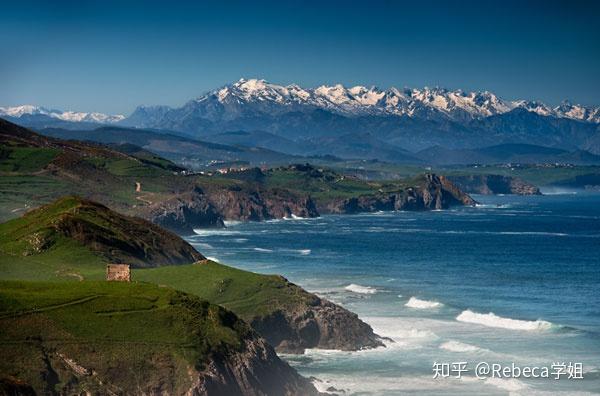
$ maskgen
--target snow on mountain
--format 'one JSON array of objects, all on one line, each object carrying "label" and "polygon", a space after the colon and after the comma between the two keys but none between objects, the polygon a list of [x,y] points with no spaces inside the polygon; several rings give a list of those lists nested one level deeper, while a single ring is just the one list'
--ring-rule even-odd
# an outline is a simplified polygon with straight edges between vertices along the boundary
[{"label": "snow on mountain", "polygon": [[301,87],[295,84],[286,86],[274,84],[261,79],[240,79],[239,81],[209,92],[192,102],[201,103],[213,100],[223,104],[267,104],[306,106],[323,109],[346,115],[383,114],[404,115],[412,117],[424,117],[439,116],[461,121],[506,113],[516,108],[523,108],[541,115],[567,118],[589,122],[600,123],[600,108],[591,108],[566,102],[554,108],[540,102],[523,100],[511,101],[504,100],[489,91],[477,92],[452,91],[442,88],[402,89],[392,88],[383,90],[373,87],[358,86],[347,88],[340,84],[331,86],[323,85],[313,89]]},{"label": "snow on mountain", "polygon": [[76,122],[111,123],[115,123],[123,120],[126,117],[122,115],[107,115],[102,113],[94,112],[87,113],[87,112],[64,111],[52,110],[42,107],[30,105],[21,105],[23,106],[7,107],[0,107],[0,116],[4,116],[18,118],[25,116],[34,116],[38,115],[45,116],[65,121]]},{"label": "snow on mountain", "polygon": [[30,105],[0,108],[0,116],[19,118],[25,116],[45,116],[64,121],[108,124],[113,123],[141,127],[177,128],[183,119],[196,123],[231,120],[243,115],[250,118],[262,115],[273,115],[299,111],[320,109],[348,117],[367,115],[394,115],[415,118],[442,120],[447,119],[464,123],[473,120],[506,113],[517,108],[522,108],[540,115],[571,119],[585,122],[600,123],[600,107],[588,107],[565,102],[554,108],[540,102],[523,100],[510,101],[502,99],[490,92],[467,92],[442,88],[404,89],[391,88],[384,90],[374,87],[356,86],[347,88],[340,84],[331,86],[323,85],[316,88],[303,88],[295,84],[285,86],[271,83],[261,79],[241,79],[236,82],[211,91],[179,108],[172,108],[165,106],[140,106],[127,118],[121,115],[52,110]]}]

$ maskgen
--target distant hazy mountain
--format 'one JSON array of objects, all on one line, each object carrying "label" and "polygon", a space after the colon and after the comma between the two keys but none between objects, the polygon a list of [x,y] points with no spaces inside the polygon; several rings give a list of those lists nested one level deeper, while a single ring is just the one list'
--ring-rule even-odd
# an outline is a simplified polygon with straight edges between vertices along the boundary
[{"label": "distant hazy mountain", "polygon": [[285,164],[301,161],[296,157],[262,148],[225,145],[202,141],[168,133],[163,133],[149,130],[114,126],[106,126],[91,130],[79,130],[55,128],[47,128],[37,131],[43,135],[62,139],[97,142],[107,144],[125,145],[129,144],[137,146],[177,162],[193,166],[193,163],[207,163],[211,161],[228,162],[242,162],[254,165],[259,165],[263,163],[278,164]]},{"label": "distant hazy mountain", "polygon": [[126,116],[120,115],[111,115],[95,112],[83,112],[69,111],[53,110],[42,107],[30,105],[24,105],[12,107],[0,107],[0,117],[16,123],[33,127],[45,127],[89,124],[89,125],[106,124],[113,124],[124,120]]},{"label": "distant hazy mountain", "polygon": [[487,147],[472,149],[450,149],[438,146],[432,147],[413,154],[426,163],[439,165],[462,164],[486,164],[509,163],[552,163],[556,162],[578,164],[596,164],[600,163],[600,156],[582,150],[570,151],[548,147],[525,144],[502,144]]}]

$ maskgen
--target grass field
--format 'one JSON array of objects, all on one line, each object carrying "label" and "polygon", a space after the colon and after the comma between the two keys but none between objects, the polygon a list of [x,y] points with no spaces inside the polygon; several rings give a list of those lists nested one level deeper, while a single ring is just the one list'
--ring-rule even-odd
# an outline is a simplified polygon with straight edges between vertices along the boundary
[{"label": "grass field", "polygon": [[257,316],[267,315],[278,309],[285,309],[292,308],[301,304],[307,304],[315,298],[298,287],[287,282],[283,277],[276,275],[263,275],[237,269],[221,264],[210,261],[205,261],[190,265],[173,266],[150,269],[134,270],[132,275],[135,280],[150,282],[171,287],[200,297],[230,309],[243,319],[248,321]]}]

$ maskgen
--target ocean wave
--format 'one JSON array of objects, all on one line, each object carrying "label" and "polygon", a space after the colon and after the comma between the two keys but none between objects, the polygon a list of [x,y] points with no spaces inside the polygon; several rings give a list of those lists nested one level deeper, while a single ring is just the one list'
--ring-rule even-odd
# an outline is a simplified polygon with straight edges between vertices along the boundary
[{"label": "ocean wave", "polygon": [[212,257],[206,256],[206,259],[214,262],[220,263],[220,262],[216,257]]},{"label": "ocean wave", "polygon": [[438,348],[454,352],[476,352],[483,351],[484,349],[470,344],[464,343],[457,341],[451,340],[441,344]]},{"label": "ocean wave", "polygon": [[224,220],[223,222],[226,227],[229,227],[238,225],[242,223],[242,221],[236,220]]},{"label": "ocean wave", "polygon": [[227,229],[193,229],[194,233],[199,236],[223,235],[226,235],[243,234],[239,231],[235,231]]},{"label": "ocean wave", "polygon": [[298,253],[302,255],[307,255],[311,254],[311,249],[299,249],[297,250],[292,250],[292,252],[294,252]]},{"label": "ocean wave", "polygon": [[274,251],[272,249],[268,249],[256,247],[252,249],[259,252],[261,252],[270,253]]},{"label": "ocean wave", "polygon": [[443,306],[443,304],[439,302],[431,300],[432,301],[426,300],[422,300],[415,297],[411,297],[407,303],[404,305],[407,307],[415,309],[429,309],[438,308],[442,306]]},{"label": "ocean wave", "polygon": [[567,236],[569,235],[565,233],[549,232],[523,232],[509,231],[505,231],[503,232],[498,232],[499,235],[529,235],[550,236]]},{"label": "ocean wave", "polygon": [[347,286],[344,289],[351,292],[362,294],[374,294],[378,292],[377,288],[366,286],[364,286],[356,284],[351,284]]},{"label": "ocean wave", "polygon": [[196,243],[192,242],[191,244],[195,247],[201,248],[204,249],[213,249],[213,246],[207,243]]},{"label": "ocean wave", "polygon": [[465,310],[455,318],[458,321],[468,323],[477,324],[489,327],[509,329],[512,330],[535,331],[547,331],[556,326],[550,322],[542,320],[529,321],[500,317],[491,312],[486,314],[477,313],[470,310]]},{"label": "ocean wave", "polygon": [[403,348],[420,345],[439,340],[439,336],[432,331],[432,323],[439,323],[429,320],[422,320],[414,318],[384,317],[363,317],[362,319],[372,327],[376,333],[384,337],[388,337],[395,341],[394,345],[385,343],[388,348]]},{"label": "ocean wave", "polygon": [[306,220],[313,219],[315,218],[304,217],[298,216],[292,213],[291,216],[292,217],[283,217],[283,220]]}]

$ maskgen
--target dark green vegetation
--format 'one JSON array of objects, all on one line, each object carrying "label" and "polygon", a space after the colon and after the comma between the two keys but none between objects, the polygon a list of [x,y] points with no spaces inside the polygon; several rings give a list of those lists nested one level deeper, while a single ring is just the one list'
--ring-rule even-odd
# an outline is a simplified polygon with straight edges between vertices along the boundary
[{"label": "dark green vegetation", "polygon": [[[263,344],[253,331],[233,314],[222,308],[190,295],[150,284],[131,284],[115,282],[4,282],[0,283],[0,372],[5,377],[26,382],[39,394],[183,394],[187,392],[198,394],[238,394],[251,392],[273,394],[312,394],[314,389],[276,356],[270,347]],[[254,359],[245,359],[250,347],[256,350]],[[248,378],[249,384],[236,380],[235,374]],[[270,369],[277,378],[270,378],[264,374]]]},{"label": "dark green vegetation", "polygon": [[188,264],[204,258],[194,248],[177,236],[147,221],[137,218],[121,215],[99,204],[76,197],[66,197],[27,213],[23,217],[0,224],[0,270],[4,279],[101,279],[104,275],[105,263],[126,263],[136,267],[143,267],[178,264]]}]

